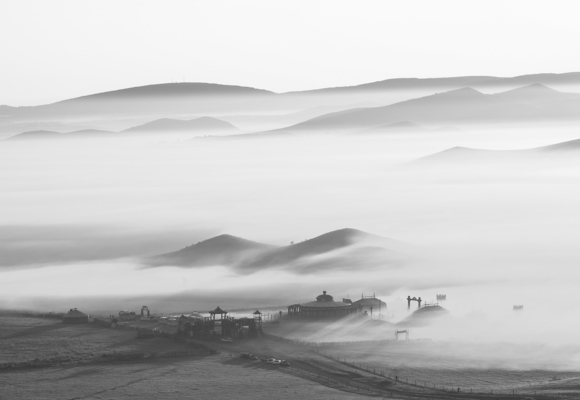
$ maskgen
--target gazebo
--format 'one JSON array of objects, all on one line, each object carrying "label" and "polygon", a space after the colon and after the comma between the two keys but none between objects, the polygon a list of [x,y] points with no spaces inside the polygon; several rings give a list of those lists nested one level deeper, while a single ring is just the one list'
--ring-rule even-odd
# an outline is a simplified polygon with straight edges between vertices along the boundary
[{"label": "gazebo", "polygon": [[218,306],[217,308],[212,311],[209,311],[210,317],[210,319],[215,320],[216,320],[216,315],[220,315],[219,321],[220,320],[226,319],[228,312],[223,310]]}]

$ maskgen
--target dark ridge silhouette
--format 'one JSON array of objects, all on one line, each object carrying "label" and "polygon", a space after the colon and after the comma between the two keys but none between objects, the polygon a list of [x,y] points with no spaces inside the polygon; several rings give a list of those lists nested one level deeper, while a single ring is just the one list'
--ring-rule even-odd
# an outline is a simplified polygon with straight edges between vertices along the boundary
[{"label": "dark ridge silhouette", "polygon": [[142,125],[129,128],[122,132],[191,132],[202,131],[210,133],[216,131],[233,133],[239,130],[231,123],[210,117],[201,117],[196,119],[186,120],[182,120],[166,118],[155,120]]},{"label": "dark ridge silhouette", "polygon": [[235,266],[242,258],[251,257],[268,250],[275,248],[275,246],[256,242],[226,234],[223,234],[187,247],[178,251],[152,257],[145,260],[145,263],[153,266],[170,265],[193,267],[202,267],[219,265],[226,266]]}]

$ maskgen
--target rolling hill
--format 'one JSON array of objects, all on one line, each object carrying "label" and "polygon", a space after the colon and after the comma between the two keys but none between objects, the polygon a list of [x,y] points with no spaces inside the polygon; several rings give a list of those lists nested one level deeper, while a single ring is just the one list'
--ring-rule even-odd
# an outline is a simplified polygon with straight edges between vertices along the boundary
[{"label": "rolling hill", "polygon": [[218,112],[243,112],[263,109],[264,105],[269,103],[276,94],[270,91],[239,86],[202,83],[181,82],[183,83],[174,83],[150,85],[117,90],[78,97],[44,105],[25,107],[5,107],[2,112],[6,122],[34,120],[93,118],[160,116],[167,116],[189,114],[197,115]]},{"label": "rolling hill", "polygon": [[420,327],[427,326],[433,323],[438,320],[445,320],[450,317],[449,311],[442,307],[438,305],[433,305],[431,306],[423,307],[414,311],[413,313],[402,321],[396,324],[405,327]]},{"label": "rolling hill", "polygon": [[285,129],[293,132],[306,131],[332,131],[371,128],[407,121],[413,121],[417,123],[449,123],[468,113],[477,111],[503,102],[470,88],[463,88],[455,90],[410,100],[382,107],[355,109],[328,114],[297,124]]},{"label": "rolling hill", "polygon": [[223,234],[187,247],[178,251],[152,257],[145,260],[147,264],[155,266],[168,265],[194,267],[217,266],[215,265],[230,266],[234,266],[242,259],[255,256],[266,251],[273,249],[275,246],[256,242],[227,234]]},{"label": "rolling hill", "polygon": [[235,126],[228,122],[210,117],[201,117],[196,119],[186,120],[182,120],[166,118],[154,120],[145,124],[129,128],[123,131],[128,133],[165,132],[187,132],[228,133],[232,134],[239,131]]},{"label": "rolling hill", "polygon": [[405,252],[410,253],[412,247],[400,242],[361,231],[347,228],[327,233],[299,243],[280,247],[263,244],[228,235],[222,235],[188,247],[178,251],[149,258],[144,263],[155,266],[170,265],[189,267],[199,267],[217,265],[228,266],[241,273],[248,273],[275,268],[280,268],[296,273],[311,273],[329,270],[337,270],[357,268],[362,270],[380,267],[396,267],[404,264],[410,258]]},{"label": "rolling hill", "polygon": [[511,102],[534,103],[548,101],[552,101],[572,99],[580,99],[580,94],[572,93],[564,93],[553,89],[539,83],[535,83],[530,85],[499,93],[492,95],[495,98]]},{"label": "rolling hill", "polygon": [[[110,91],[83,96],[43,105],[22,107],[0,106],[0,114],[5,124],[38,121],[60,121],[73,119],[90,118],[94,124],[97,118],[140,117],[158,117],[192,115],[227,115],[270,112],[281,113],[294,112],[322,106],[342,106],[356,102],[376,101],[382,104],[391,104],[421,96],[431,95],[437,92],[457,90],[466,87],[488,91],[509,90],[532,84],[542,84],[559,90],[580,91],[580,72],[559,74],[539,74],[510,77],[476,76],[436,78],[403,78],[391,79],[351,86],[326,88],[296,92],[280,93],[249,87],[196,82],[187,82],[156,84]],[[391,120],[381,124],[398,122]],[[413,118],[402,118],[397,121],[408,119],[416,120]]]},{"label": "rolling hill", "polygon": [[417,165],[426,165],[457,166],[470,164],[475,165],[480,165],[503,164],[515,162],[536,161],[546,161],[550,163],[575,161],[580,154],[580,139],[568,141],[550,145],[526,149],[510,150],[494,150],[470,148],[458,146],[420,158],[411,163]]},{"label": "rolling hill", "polygon": [[358,108],[326,114],[283,129],[295,133],[320,132],[322,133],[377,129],[384,126],[403,124],[407,121],[422,124],[445,125],[514,122],[530,123],[540,120],[580,120],[580,94],[563,93],[539,84],[536,84],[492,95],[484,94],[472,88],[468,87],[409,100],[381,107],[365,108]]}]

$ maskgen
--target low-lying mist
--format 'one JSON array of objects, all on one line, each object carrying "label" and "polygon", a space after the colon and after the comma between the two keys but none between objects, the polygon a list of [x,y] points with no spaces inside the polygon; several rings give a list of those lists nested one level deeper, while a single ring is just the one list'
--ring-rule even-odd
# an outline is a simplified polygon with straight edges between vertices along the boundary
[{"label": "low-lying mist", "polygon": [[[411,327],[414,336],[444,341],[530,343],[572,346],[580,333],[575,302],[580,256],[577,249],[580,164],[569,161],[565,167],[538,154],[523,160],[516,158],[498,164],[485,160],[480,164],[414,162],[419,158],[457,146],[498,150],[514,150],[548,145],[580,137],[574,125],[552,128],[463,130],[409,134],[326,136],[238,139],[76,141],[52,143],[0,143],[0,307],[60,311],[75,307],[90,313],[113,313],[147,304],[156,312],[207,310],[219,305],[224,308],[279,306],[311,301],[325,289],[337,299],[374,293],[388,303],[389,322],[406,327],[408,294],[434,302],[436,293],[447,293],[449,317],[433,324]],[[224,233],[281,247],[346,227],[402,241],[421,249],[421,254],[402,268],[360,268],[363,263],[316,270],[314,259],[301,259],[305,274],[286,269],[257,269],[245,274],[218,264],[192,268],[169,265],[146,269],[141,259],[174,251]],[[311,339],[329,341],[349,336],[331,325],[315,334]],[[392,338],[393,325],[369,329],[369,338]],[[511,310],[517,304],[525,305],[522,313]]]}]

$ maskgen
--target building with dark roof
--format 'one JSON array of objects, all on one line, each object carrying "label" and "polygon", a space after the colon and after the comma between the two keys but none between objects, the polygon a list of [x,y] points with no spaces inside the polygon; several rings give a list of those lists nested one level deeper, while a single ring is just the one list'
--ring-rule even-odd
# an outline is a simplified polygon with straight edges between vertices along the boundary
[{"label": "building with dark roof", "polygon": [[323,294],[316,297],[316,301],[292,305],[288,306],[288,317],[293,318],[299,317],[312,319],[341,318],[346,316],[358,314],[362,312],[362,306],[346,302],[338,302],[334,301],[333,296],[329,295],[325,290]]}]

